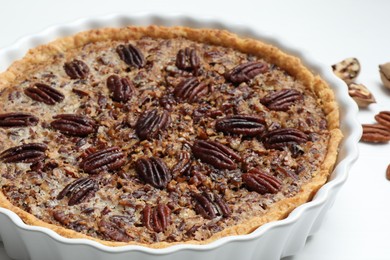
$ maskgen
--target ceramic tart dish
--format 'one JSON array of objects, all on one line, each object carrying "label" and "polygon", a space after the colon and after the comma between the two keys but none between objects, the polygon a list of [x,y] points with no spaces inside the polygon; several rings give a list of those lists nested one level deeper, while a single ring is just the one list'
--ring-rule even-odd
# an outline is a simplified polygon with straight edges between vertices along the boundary
[{"label": "ceramic tart dish", "polygon": [[[208,20],[199,22],[183,17],[127,16],[112,16],[82,21],[50,29],[40,35],[28,37],[0,53],[1,58],[18,52],[22,59],[8,59],[8,67],[0,76],[0,137],[2,141],[0,148],[1,173],[0,182],[0,233],[8,253],[15,259],[96,258],[124,259],[130,257],[148,259],[159,257],[179,258],[222,257],[228,259],[261,257],[272,260],[295,253],[317,226],[333,199],[335,191],[346,178],[347,169],[356,157],[356,143],[360,134],[353,115],[357,110],[347,97],[346,90],[319,67],[305,67],[299,58],[307,59],[304,55],[286,54],[280,50],[283,46],[254,34],[250,37],[239,36],[243,29],[226,26],[223,30]],[[38,250],[42,244],[51,245],[48,250]],[[239,243],[246,252],[235,249]],[[45,43],[36,46],[35,38]],[[272,243],[272,250],[265,250]]]}]

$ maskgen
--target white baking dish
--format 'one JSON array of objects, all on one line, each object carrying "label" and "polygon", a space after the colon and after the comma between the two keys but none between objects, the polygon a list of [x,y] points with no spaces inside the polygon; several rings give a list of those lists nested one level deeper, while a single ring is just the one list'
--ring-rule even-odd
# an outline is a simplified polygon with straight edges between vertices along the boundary
[{"label": "white baking dish", "polygon": [[225,21],[215,21],[209,18],[180,15],[164,15],[138,14],[136,15],[113,15],[101,17],[83,19],[69,24],[53,26],[40,33],[24,37],[11,46],[0,51],[0,71],[4,71],[12,62],[23,57],[29,49],[57,38],[74,34],[81,31],[102,27],[120,27],[128,25],[146,25],[155,24],[168,26],[173,25],[180,25],[194,27],[223,28],[240,35],[259,39],[274,45],[291,54],[300,57],[306,66],[322,76],[334,89],[341,112],[341,128],[345,137],[341,145],[340,152],[337,165],[328,183],[321,188],[312,201],[304,204],[295,209],[286,219],[266,224],[262,226],[252,233],[248,235],[226,237],[206,245],[178,245],[162,249],[152,249],[134,245],[114,248],[84,239],[71,239],[65,238],[46,228],[26,225],[16,214],[0,207],[0,238],[3,242],[6,250],[10,257],[16,259],[48,260],[57,259],[72,260],[76,259],[93,260],[108,259],[112,260],[127,259],[165,259],[169,260],[222,259],[228,260],[239,259],[245,260],[254,259],[262,259],[271,260],[294,254],[303,247],[308,236],[314,234],[319,227],[326,212],[334,201],[337,193],[347,178],[349,169],[358,156],[357,144],[361,134],[361,128],[356,119],[358,109],[356,105],[348,95],[346,86],[332,74],[330,66],[317,63],[307,54],[293,49],[282,36],[271,35],[260,31],[251,29]]}]

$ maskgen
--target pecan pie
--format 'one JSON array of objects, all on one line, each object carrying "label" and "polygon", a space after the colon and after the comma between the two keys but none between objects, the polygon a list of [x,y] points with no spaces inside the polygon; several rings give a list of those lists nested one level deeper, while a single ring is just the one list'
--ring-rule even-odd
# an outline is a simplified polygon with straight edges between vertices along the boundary
[{"label": "pecan pie", "polygon": [[12,64],[8,70],[0,75],[0,188],[0,205],[15,212],[28,224],[47,227],[68,238],[87,238],[112,246],[137,244],[158,248],[180,243],[204,244],[225,236],[249,233],[265,223],[285,218],[295,207],[308,201],[326,181],[334,165],[341,136],[337,106],[333,93],[324,81],[304,67],[297,58],[284,53],[274,47],[252,39],[244,39],[226,31],[207,29],[150,26],[146,27],[109,28],[87,31],[32,49],[23,59]]}]

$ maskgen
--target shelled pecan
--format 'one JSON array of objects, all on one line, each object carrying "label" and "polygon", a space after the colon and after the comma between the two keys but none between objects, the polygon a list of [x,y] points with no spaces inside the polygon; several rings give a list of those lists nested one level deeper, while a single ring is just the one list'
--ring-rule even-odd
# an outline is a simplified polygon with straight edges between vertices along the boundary
[{"label": "shelled pecan", "polygon": [[171,211],[169,207],[167,205],[163,204],[159,204],[153,208],[147,204],[144,208],[142,212],[142,220],[144,225],[147,229],[152,230],[157,233],[162,232],[171,224]]},{"label": "shelled pecan", "polygon": [[385,126],[381,124],[364,124],[362,125],[363,129],[363,133],[361,139],[361,141],[365,142],[376,143],[385,143],[390,141],[390,129]]},{"label": "shelled pecan", "polygon": [[25,89],[24,93],[32,99],[39,102],[42,102],[48,105],[55,105],[55,104],[63,101],[65,97],[62,93],[55,89],[45,84],[41,83],[35,83],[35,85],[27,88]]},{"label": "shelled pecan", "polygon": [[12,113],[8,113],[0,114],[0,127],[23,127],[34,126],[38,124],[39,120],[36,116],[33,115],[28,113],[16,112],[10,112]]},{"label": "shelled pecan", "polygon": [[96,180],[86,177],[88,178],[81,178],[74,181],[70,183],[58,194],[57,199],[60,200],[64,198],[65,196],[69,198],[68,205],[71,206],[82,203],[84,201],[93,196],[95,193],[99,188],[99,186]]},{"label": "shelled pecan", "polygon": [[0,153],[0,160],[5,163],[20,163],[18,162],[27,163],[32,163],[37,162],[45,158],[46,157],[45,152],[48,148],[46,144],[40,143],[28,143],[30,144],[25,144],[18,146],[10,148]]},{"label": "shelled pecan", "polygon": [[196,75],[200,67],[200,59],[195,49],[194,49],[187,47],[187,48],[179,50],[176,57],[176,65],[179,69],[193,71]]},{"label": "shelled pecan", "polygon": [[86,116],[79,115],[73,114],[60,114],[53,117],[55,120],[51,122],[51,127],[65,134],[77,136],[86,136],[96,131],[96,122],[92,119]]},{"label": "shelled pecan", "polygon": [[246,186],[249,190],[254,191],[261,194],[272,193],[276,193],[280,190],[281,186],[281,182],[276,178],[273,176],[267,174],[256,168],[253,168],[248,172],[242,175],[242,179]]},{"label": "shelled pecan", "polygon": [[131,44],[124,45],[120,44],[116,49],[117,52],[119,56],[124,62],[130,66],[138,68],[141,68],[145,66],[145,60],[144,56],[140,50],[135,46]]},{"label": "shelled pecan", "polygon": [[168,183],[172,178],[171,173],[162,159],[154,157],[148,158],[141,158],[136,161],[135,166],[136,171],[140,179],[149,184],[157,188],[161,189],[165,188]]},{"label": "shelled pecan", "polygon": [[231,116],[227,116],[223,118],[218,119],[215,126],[217,131],[220,131],[229,134],[237,134],[247,136],[256,136],[262,134],[266,129],[266,124],[265,120],[262,116],[254,115],[233,115]]},{"label": "shelled pecan", "polygon": [[290,107],[292,105],[298,101],[303,99],[303,94],[298,91],[294,89],[285,89],[277,91],[276,91],[269,94],[260,100],[260,102],[268,108],[268,109],[278,111],[287,111]]},{"label": "shelled pecan", "polygon": [[225,78],[226,80],[236,84],[239,84],[243,82],[246,82],[252,79],[259,74],[264,73],[268,71],[268,66],[264,63],[257,61],[251,61],[237,66],[232,69],[225,74]]},{"label": "shelled pecan", "polygon": [[129,79],[125,78],[121,78],[120,76],[116,75],[112,75],[107,78],[107,86],[110,91],[111,91],[113,100],[119,102],[126,102],[130,99],[133,92],[134,92],[134,88],[133,84]]},{"label": "shelled pecan", "polygon": [[285,146],[286,147],[292,144],[297,144],[304,143],[308,141],[308,137],[306,134],[299,130],[294,128],[280,128],[271,131],[266,134],[263,139],[264,145],[267,149],[272,149],[283,150]]},{"label": "shelled pecan", "polygon": [[75,60],[68,62],[64,64],[64,69],[67,75],[72,79],[84,79],[88,76],[89,72],[90,71],[88,66],[82,61],[77,59],[73,59]]},{"label": "shelled pecan", "polygon": [[209,219],[213,219],[217,217],[218,216],[227,217],[231,215],[231,211],[229,207],[226,203],[219,195],[209,192],[205,192],[201,193],[196,193],[192,194],[192,199],[193,197],[194,201],[195,206],[194,207],[196,212],[204,217],[204,218]]},{"label": "shelled pecan", "polygon": [[208,141],[200,140],[196,140],[192,148],[192,152],[196,158],[215,167],[219,169],[226,169],[233,170],[237,168],[237,163],[234,161],[239,161],[241,160],[240,156],[231,149],[224,145],[218,142],[209,140]]},{"label": "shelled pecan", "polygon": [[175,88],[173,93],[177,100],[180,101],[186,101],[191,103],[194,102],[198,101],[200,96],[205,95],[208,91],[208,87],[206,83],[202,82],[201,82],[195,77],[191,77],[193,78],[188,78],[181,81]]},{"label": "shelled pecan", "polygon": [[150,139],[156,138],[162,131],[166,129],[170,122],[170,116],[168,111],[164,110],[160,112],[156,109],[144,112],[139,118],[136,123],[136,128],[135,126],[136,133],[141,140]]},{"label": "shelled pecan", "polygon": [[115,147],[110,147],[90,154],[84,158],[80,164],[80,168],[86,172],[90,174],[95,174],[104,171],[111,171],[120,169],[126,162],[125,158],[125,154],[121,151],[119,147],[113,146]]}]

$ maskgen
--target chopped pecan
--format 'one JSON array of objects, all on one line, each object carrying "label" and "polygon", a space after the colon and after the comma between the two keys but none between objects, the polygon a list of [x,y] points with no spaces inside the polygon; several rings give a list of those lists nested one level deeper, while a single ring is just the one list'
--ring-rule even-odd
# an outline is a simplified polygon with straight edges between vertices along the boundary
[{"label": "chopped pecan", "polygon": [[233,116],[228,116],[224,118],[221,118],[216,121],[216,130],[229,134],[237,134],[247,136],[256,136],[262,134],[266,129],[266,124],[265,120],[262,116],[254,115],[231,115]]},{"label": "chopped pecan", "polygon": [[299,130],[294,128],[279,128],[281,129],[276,129],[269,132],[265,135],[263,139],[264,145],[267,149],[272,149],[283,150],[285,146],[286,147],[291,145],[292,144],[297,144],[304,143],[308,141],[308,137],[306,134]]},{"label": "chopped pecan", "polygon": [[198,101],[199,97],[207,93],[208,91],[208,85],[203,82],[199,82],[197,78],[196,77],[192,77],[183,80],[176,86],[173,93],[177,100],[179,101],[183,101],[194,102]]},{"label": "chopped pecan", "polygon": [[64,65],[64,69],[67,75],[72,79],[84,79],[88,76],[89,72],[89,68],[88,67],[84,62],[80,60],[74,59],[73,61],[65,63]]},{"label": "chopped pecan", "polygon": [[200,60],[195,49],[192,49],[187,47],[187,48],[179,50],[176,57],[176,66],[180,69],[182,70],[193,71],[196,75],[200,67]]},{"label": "chopped pecan", "polygon": [[55,129],[60,131],[62,133],[70,135],[79,136],[86,136],[90,134],[95,132],[96,128],[96,124],[94,120],[86,116],[71,114],[60,114],[53,117],[55,120],[51,122],[51,126]]},{"label": "chopped pecan", "polygon": [[94,195],[97,190],[99,189],[99,185],[95,179],[90,178],[86,177],[88,178],[81,178],[74,181],[70,183],[58,194],[57,199],[58,200],[62,200],[65,196],[69,198],[68,205],[71,206],[78,204],[83,202]]},{"label": "chopped pecan", "polygon": [[189,169],[191,165],[191,157],[190,153],[186,151],[182,151],[179,155],[178,162],[173,168],[172,170],[173,176],[178,177],[184,175]]},{"label": "chopped pecan", "polygon": [[361,139],[361,141],[365,142],[376,143],[385,143],[390,141],[390,129],[385,126],[381,124],[364,124],[362,125],[363,129],[363,133]]},{"label": "chopped pecan", "polygon": [[173,97],[172,95],[163,95],[159,100],[159,102],[160,106],[164,108],[165,110],[170,111],[172,110],[174,105],[176,105],[176,101]]},{"label": "chopped pecan", "polygon": [[260,194],[272,193],[276,193],[280,190],[281,186],[281,182],[273,176],[267,174],[255,168],[253,168],[248,172],[242,175],[242,179],[246,186],[249,190],[254,191]]},{"label": "chopped pecan", "polygon": [[46,157],[45,152],[47,149],[47,145],[42,143],[28,143],[30,144],[25,144],[7,149],[0,154],[0,160],[4,162],[5,163],[20,163],[18,162],[27,163],[32,163],[37,162],[45,158]]},{"label": "chopped pecan", "polygon": [[227,217],[231,215],[231,211],[229,207],[225,201],[221,197],[216,194],[209,192],[204,192],[202,193],[196,193],[192,194],[192,198],[194,199],[195,205],[195,211],[202,216],[207,219],[213,219],[218,216]]},{"label": "chopped pecan", "polygon": [[116,170],[122,167],[126,162],[125,158],[125,154],[121,151],[119,147],[113,147],[107,148],[90,154],[81,161],[80,166],[85,172],[90,174],[94,174],[98,173],[102,171],[111,171]]},{"label": "chopped pecan", "polygon": [[138,136],[141,140],[150,139],[158,137],[159,133],[164,130],[166,129],[170,122],[170,116],[168,111],[164,110],[163,112],[159,113],[157,109],[152,110],[144,112],[139,118],[137,121],[135,129]]},{"label": "chopped pecan", "polygon": [[119,56],[124,62],[130,66],[137,67],[135,68],[140,68],[144,67],[145,63],[144,55],[142,53],[137,47],[131,44],[127,44],[129,45],[119,45],[116,49],[117,52]]},{"label": "chopped pecan", "polygon": [[375,120],[380,124],[388,128],[390,132],[390,111],[382,111],[376,115],[375,116]]},{"label": "chopped pecan", "polygon": [[111,75],[111,76],[107,78],[107,85],[108,89],[112,92],[112,98],[114,101],[121,102],[127,102],[131,97],[132,92],[133,94],[134,88],[133,84],[129,79],[125,78],[122,78],[117,75]]},{"label": "chopped pecan", "polygon": [[171,211],[169,207],[167,205],[163,204],[158,204],[158,205],[152,208],[148,205],[145,206],[142,212],[143,218],[142,217],[143,223],[144,225],[147,229],[152,230],[157,233],[162,232],[171,224]]},{"label": "chopped pecan", "polygon": [[141,158],[136,161],[135,166],[136,171],[140,179],[156,188],[162,189],[166,187],[168,183],[172,178],[171,172],[167,167],[164,161],[159,158],[153,157],[148,158]]},{"label": "chopped pecan", "polygon": [[41,83],[37,83],[33,86],[29,87],[24,90],[25,94],[35,101],[42,102],[48,105],[54,105],[57,103],[62,102],[65,97],[62,93],[55,89],[45,84]]},{"label": "chopped pecan", "polygon": [[268,67],[267,64],[257,61],[251,61],[237,66],[232,69],[225,74],[225,78],[226,80],[236,84],[239,84],[243,82],[246,82],[252,79],[259,74],[264,73],[268,71]]},{"label": "chopped pecan", "polygon": [[237,164],[234,160],[239,161],[241,160],[240,156],[231,149],[224,145],[218,142],[209,140],[209,141],[200,140],[196,140],[192,147],[192,151],[195,157],[200,160],[213,166],[219,169],[226,169],[233,170],[237,168]]},{"label": "chopped pecan", "polygon": [[291,105],[292,105],[296,102],[303,99],[303,94],[298,91],[294,89],[282,89],[284,90],[276,91],[274,92],[269,94],[260,100],[261,103],[271,110],[280,111],[287,111]]},{"label": "chopped pecan", "polygon": [[99,231],[106,237],[114,241],[123,242],[128,242],[132,239],[131,238],[125,231],[125,230],[114,223],[108,221],[102,220],[98,223],[99,229]]},{"label": "chopped pecan", "polygon": [[0,114],[0,127],[20,127],[35,126],[40,121],[37,117],[33,115],[28,113],[23,113],[14,112],[10,113]]}]

